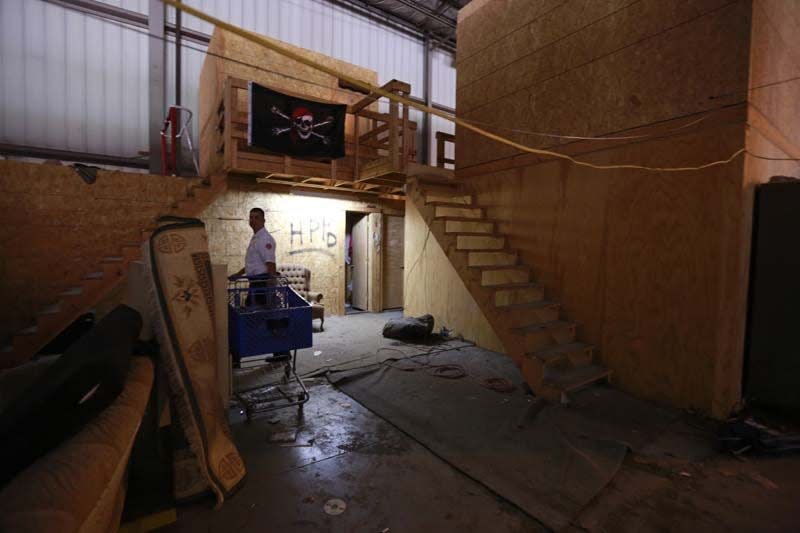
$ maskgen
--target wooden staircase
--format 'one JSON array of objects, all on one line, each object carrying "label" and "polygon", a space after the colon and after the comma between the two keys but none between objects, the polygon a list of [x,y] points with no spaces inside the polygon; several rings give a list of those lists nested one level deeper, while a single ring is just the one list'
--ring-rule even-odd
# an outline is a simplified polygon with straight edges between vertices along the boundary
[{"label": "wooden staircase", "polygon": [[[28,361],[42,348],[82,314],[88,312],[99,302],[110,293],[126,278],[129,264],[142,258],[142,246],[156,228],[155,218],[151,225],[141,229],[141,239],[137,241],[124,242],[110,255],[99,260],[96,269],[85,274],[78,285],[64,288],[50,304],[39,310],[30,326],[18,332],[11,337],[11,342],[0,350],[0,369],[13,367]],[[197,217],[222,192],[226,189],[226,180],[224,175],[216,175],[205,179],[196,179],[197,182],[190,187],[186,198],[175,203],[170,211],[162,214],[183,217]]]},{"label": "wooden staircase", "polygon": [[561,319],[560,303],[547,299],[544,287],[532,280],[531,268],[521,263],[519,251],[508,247],[508,238],[497,230],[496,222],[487,218],[485,209],[475,204],[473,196],[460,184],[429,184],[413,179],[407,186],[407,193],[425,220],[432,234],[441,246],[504,346],[507,353],[520,368],[527,383],[536,394],[551,399],[560,399],[563,394],[597,381],[609,379],[611,372],[594,361],[593,346],[576,340],[576,324]]}]

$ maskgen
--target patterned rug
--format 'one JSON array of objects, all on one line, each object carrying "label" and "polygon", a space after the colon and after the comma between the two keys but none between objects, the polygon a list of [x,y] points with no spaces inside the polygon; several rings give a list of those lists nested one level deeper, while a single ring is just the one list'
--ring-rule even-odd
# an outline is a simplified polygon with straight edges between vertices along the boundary
[{"label": "patterned rug", "polygon": [[190,446],[185,454],[175,453],[175,495],[180,501],[210,489],[216,497],[218,507],[243,481],[247,472],[232,438],[218,389],[217,360],[214,320],[214,297],[207,235],[203,223],[196,219],[183,219],[171,217],[159,220],[160,225],[149,240],[148,263],[152,271],[154,313],[162,360],[168,379],[173,413]]}]

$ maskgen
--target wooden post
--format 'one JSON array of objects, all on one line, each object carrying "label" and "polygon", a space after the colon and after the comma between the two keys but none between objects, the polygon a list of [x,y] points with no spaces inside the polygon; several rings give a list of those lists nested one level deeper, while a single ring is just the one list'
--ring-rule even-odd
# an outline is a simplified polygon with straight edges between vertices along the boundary
[{"label": "wooden post", "polygon": [[436,132],[436,144],[437,148],[436,161],[436,166],[441,168],[445,168],[445,140],[443,135],[440,134],[443,132]]},{"label": "wooden post", "polygon": [[354,139],[355,143],[354,148],[354,162],[353,166],[354,170],[354,174],[353,181],[357,181],[360,177],[359,160],[359,148],[360,144],[359,139],[359,124],[360,120],[358,114],[354,114]]},{"label": "wooden post", "polygon": [[400,149],[398,141],[398,103],[392,100],[390,104],[389,116],[388,120],[389,132],[388,144],[390,167],[393,171],[401,171],[399,158],[400,156]]}]

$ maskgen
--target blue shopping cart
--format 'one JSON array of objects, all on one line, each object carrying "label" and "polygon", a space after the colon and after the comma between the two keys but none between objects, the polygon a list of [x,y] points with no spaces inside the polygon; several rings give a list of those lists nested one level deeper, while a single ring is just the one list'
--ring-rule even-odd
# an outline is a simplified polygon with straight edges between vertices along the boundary
[{"label": "blue shopping cart", "polygon": [[233,362],[236,367],[258,367],[266,372],[283,370],[280,379],[267,382],[260,382],[255,386],[236,391],[236,396],[244,408],[248,421],[253,414],[296,405],[301,409],[309,397],[307,389],[296,373],[297,349],[312,347],[311,305],[292,289],[285,277],[264,275],[230,279],[228,289],[229,319],[229,344]]}]

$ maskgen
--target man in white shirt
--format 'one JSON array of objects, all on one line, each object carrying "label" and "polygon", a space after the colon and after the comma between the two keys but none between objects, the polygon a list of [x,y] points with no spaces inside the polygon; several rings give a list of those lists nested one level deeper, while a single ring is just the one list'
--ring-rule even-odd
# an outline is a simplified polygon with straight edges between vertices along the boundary
[{"label": "man in white shirt", "polygon": [[[249,225],[253,231],[253,235],[247,249],[245,257],[245,267],[232,275],[231,279],[244,275],[249,276],[276,275],[276,245],[275,240],[265,227],[265,216],[262,208],[252,208],[249,215]],[[261,291],[256,290],[251,304],[265,304],[264,294],[257,294]],[[250,287],[253,288],[269,286],[267,281],[251,281]]]},{"label": "man in white shirt", "polygon": [[241,275],[252,276],[276,273],[276,249],[275,240],[265,227],[265,218],[264,211],[259,207],[251,209],[249,216],[249,225],[254,232],[246,252],[245,259],[245,267],[229,277],[233,278],[243,276]]}]

